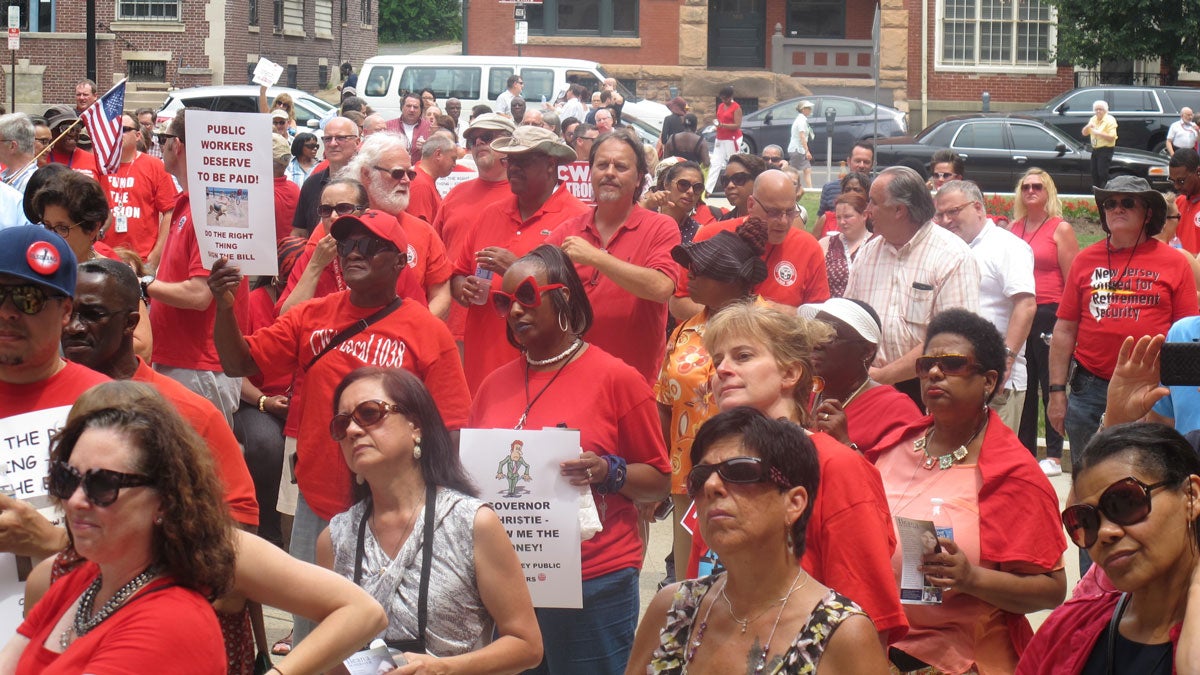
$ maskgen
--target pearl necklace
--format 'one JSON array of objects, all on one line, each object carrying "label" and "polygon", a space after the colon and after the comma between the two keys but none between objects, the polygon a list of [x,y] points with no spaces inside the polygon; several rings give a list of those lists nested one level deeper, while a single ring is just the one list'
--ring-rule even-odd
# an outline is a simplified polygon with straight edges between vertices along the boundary
[{"label": "pearl necklace", "polygon": [[542,366],[554,364],[568,357],[582,342],[581,338],[577,337],[566,350],[555,356],[541,360],[537,360],[530,358],[528,352],[525,352],[525,357],[528,364],[534,366]]},{"label": "pearl necklace", "polygon": [[83,637],[118,610],[136,593],[152,581],[158,574],[157,566],[152,564],[116,591],[112,597],[97,611],[93,612],[93,606],[103,580],[102,575],[98,575],[85,591],[81,598],[72,624],[61,634],[59,642],[61,648],[65,651],[74,639]]}]

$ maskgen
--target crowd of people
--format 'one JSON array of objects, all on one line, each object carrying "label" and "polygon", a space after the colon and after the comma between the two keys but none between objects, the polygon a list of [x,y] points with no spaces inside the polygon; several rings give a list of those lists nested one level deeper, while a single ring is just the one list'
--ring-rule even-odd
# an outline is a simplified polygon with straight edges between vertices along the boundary
[{"label": "crowd of people", "polygon": [[[809,102],[802,102],[789,146],[739,153],[741,109],[730,86],[716,95],[716,144],[709,152],[686,100],[675,98],[656,145],[623,126],[616,83],[602,83],[594,104],[578,82],[541,106],[522,100],[523,79],[514,74],[495,104],[468,111],[428,90],[402,94],[395,120],[367,109],[347,78],[337,115],[298,130],[290,98],[259,99],[272,129],[278,275],[249,279],[227,258],[203,264],[188,192],[187,109],[155,129],[151,110],[122,115],[120,169],[106,174],[79,141],[90,82],[80,82],[78,106],[0,116],[0,198],[12,202],[0,223],[0,417],[8,429],[58,429],[38,444],[46,503],[0,495],[0,549],[13,556],[25,589],[25,618],[0,652],[0,673],[117,672],[324,673],[380,638],[400,659],[399,672],[588,674],[641,673],[1200,673],[1200,543],[1200,416],[1190,408],[1200,381],[1167,378],[1188,364],[1164,359],[1164,343],[1193,342],[1200,329],[1196,266],[1200,157],[1192,147],[1172,147],[1171,176],[1181,196],[1170,200],[1136,177],[1104,175],[1094,194],[1104,238],[1082,249],[1048,172],[1032,167],[1017,180],[1012,220],[993,215],[961,156],[935,154],[928,179],[909,167],[875,168],[873,146],[857,143],[811,217],[799,200],[811,185]],[[580,493],[600,527],[580,544],[577,606],[537,607],[506,526],[475,483],[459,449],[463,429],[577,429],[579,454],[561,463],[557,479]],[[638,587],[653,520],[671,518],[667,575],[643,615]],[[260,625],[263,604],[292,613],[293,633],[270,646]],[[589,194],[565,187],[567,166],[587,168]],[[1069,456],[1072,483],[1063,511],[1053,485]],[[1068,588],[1068,541],[1077,547],[1082,581]],[[1089,130],[1103,143],[1115,133],[1100,109]],[[1026,615],[1053,609],[1036,634]],[[448,188],[444,178],[465,168],[471,177]],[[931,525],[910,543],[911,523]]]}]

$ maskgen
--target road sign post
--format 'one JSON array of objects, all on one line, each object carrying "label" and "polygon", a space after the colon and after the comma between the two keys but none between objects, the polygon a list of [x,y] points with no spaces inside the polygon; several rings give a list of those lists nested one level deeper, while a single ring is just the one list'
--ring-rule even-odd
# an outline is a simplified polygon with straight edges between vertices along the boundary
[{"label": "road sign post", "polygon": [[13,5],[8,6],[8,47],[10,51],[10,65],[9,84],[11,91],[11,105],[10,112],[16,112],[15,99],[15,55],[20,43],[20,10],[19,6]]}]

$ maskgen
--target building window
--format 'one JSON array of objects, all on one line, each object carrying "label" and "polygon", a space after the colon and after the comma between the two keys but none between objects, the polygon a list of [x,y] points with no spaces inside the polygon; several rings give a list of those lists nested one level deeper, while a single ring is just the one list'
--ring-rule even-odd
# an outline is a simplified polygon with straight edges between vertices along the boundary
[{"label": "building window", "polygon": [[328,87],[329,83],[329,69],[328,65],[318,65],[318,89],[324,89]]},{"label": "building window", "polygon": [[546,0],[541,4],[526,4],[530,33],[546,35],[575,35],[636,36],[638,31],[638,0]]},{"label": "building window", "polygon": [[304,34],[304,4],[303,0],[284,0],[283,5],[283,19],[284,31],[289,34],[293,33],[300,34]]},{"label": "building window", "polygon": [[361,0],[360,7],[360,16],[362,24],[369,25],[372,23],[372,19],[371,0]]},{"label": "building window", "polygon": [[1056,17],[1050,0],[941,0],[938,58],[938,66],[1021,68],[1054,68],[1053,55],[1056,39]]},{"label": "building window", "polygon": [[153,20],[176,21],[180,20],[179,8],[182,0],[118,0],[118,19],[125,20]]},{"label": "building window", "polygon": [[273,0],[273,27],[275,33],[282,33],[284,24],[284,0]]},{"label": "building window", "polygon": [[298,64],[289,64],[286,68],[287,87],[294,89],[298,87]]},{"label": "building window", "polygon": [[248,26],[259,26],[258,0],[248,0]]},{"label": "building window", "polygon": [[787,37],[839,39],[844,38],[846,22],[845,13],[846,0],[787,0]]},{"label": "building window", "polygon": [[155,82],[160,83],[166,81],[166,61],[131,60],[127,62],[127,76],[130,81],[135,82]]},{"label": "building window", "polygon": [[332,19],[333,5],[332,0],[316,0],[314,7],[314,31],[317,35],[332,36]]},{"label": "building window", "polygon": [[2,14],[0,14],[0,20],[7,21],[7,7],[15,6],[19,8],[19,27],[22,32],[53,32],[54,2],[37,0],[4,0]]}]

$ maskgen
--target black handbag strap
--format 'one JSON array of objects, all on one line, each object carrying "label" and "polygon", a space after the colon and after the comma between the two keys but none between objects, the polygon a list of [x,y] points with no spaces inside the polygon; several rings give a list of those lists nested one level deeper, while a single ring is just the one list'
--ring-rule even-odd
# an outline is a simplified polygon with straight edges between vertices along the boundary
[{"label": "black handbag strap", "polygon": [[1119,625],[1129,599],[1129,593],[1122,593],[1114,611],[1107,630],[1107,658],[1106,671],[1110,675],[1114,672],[1115,649],[1116,637]]},{"label": "black handbag strap", "polygon": [[[425,512],[422,548],[422,561],[417,612],[418,622],[417,639],[396,644],[402,645],[402,651],[426,653],[425,638],[428,610],[428,594],[433,548],[434,523],[436,507],[436,487],[432,484],[427,484],[426,489]],[[366,526],[373,509],[373,503],[369,500],[359,524],[356,548],[354,574],[354,584],[360,585],[362,574],[362,562],[364,555]],[[395,646],[391,641],[388,646]]]},{"label": "black handbag strap", "polygon": [[400,307],[403,299],[397,296],[387,305],[367,317],[362,318],[335,334],[321,351],[314,356],[305,366],[305,370],[311,369],[314,364],[327,353],[341,344],[348,339],[361,332],[369,326],[390,314]]}]

